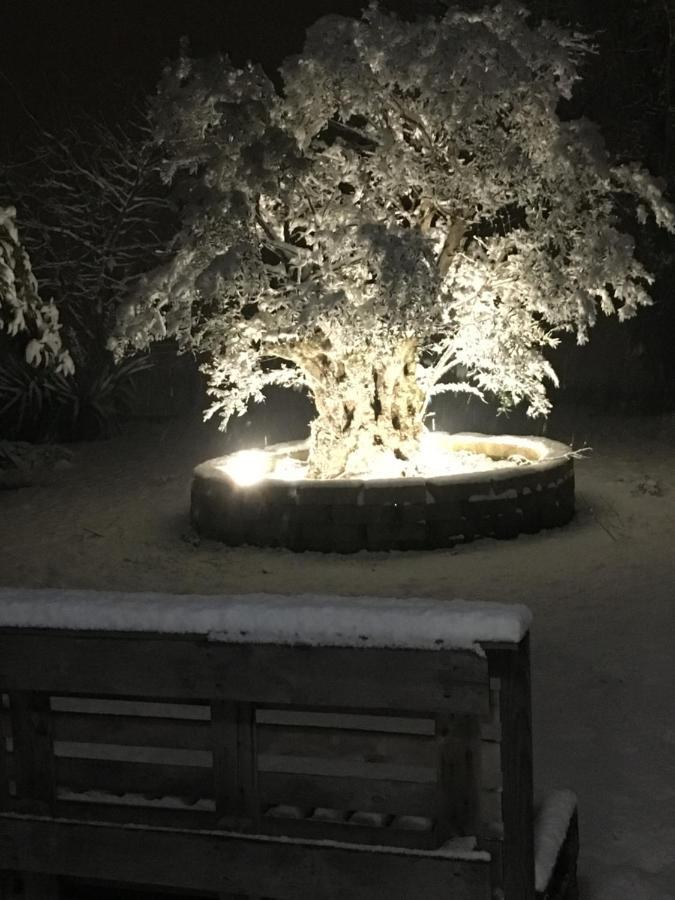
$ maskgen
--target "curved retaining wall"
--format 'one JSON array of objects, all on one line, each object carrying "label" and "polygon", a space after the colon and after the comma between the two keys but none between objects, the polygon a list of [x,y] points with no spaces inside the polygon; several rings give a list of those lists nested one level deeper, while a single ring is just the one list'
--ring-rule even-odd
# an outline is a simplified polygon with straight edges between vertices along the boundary
[{"label": "curved retaining wall", "polygon": [[[574,467],[568,446],[544,439],[478,435],[449,435],[456,449],[470,449],[500,458],[517,452],[534,460],[526,465],[449,476],[372,480],[286,481],[269,478],[247,487],[239,486],[221,469],[228,456],[206,461],[195,468],[192,486],[191,521],[198,534],[232,545],[248,545],[344,553],[362,550],[397,550],[441,548],[487,536],[504,539],[566,524],[574,516]],[[302,456],[306,442],[268,447],[271,454]]]}]

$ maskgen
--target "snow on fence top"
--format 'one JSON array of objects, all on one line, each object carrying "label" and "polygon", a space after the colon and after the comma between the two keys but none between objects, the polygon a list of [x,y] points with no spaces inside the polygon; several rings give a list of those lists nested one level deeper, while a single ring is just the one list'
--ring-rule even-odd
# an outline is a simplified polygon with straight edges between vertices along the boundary
[{"label": "snow on fence top", "polygon": [[476,649],[481,642],[518,643],[527,633],[531,620],[531,612],[522,605],[422,599],[326,596],[311,594],[288,596],[265,594],[229,595],[182,595],[81,590],[0,588],[0,627],[15,627],[174,633],[207,635],[214,641],[241,643],[305,644],[331,646],[442,649]]}]

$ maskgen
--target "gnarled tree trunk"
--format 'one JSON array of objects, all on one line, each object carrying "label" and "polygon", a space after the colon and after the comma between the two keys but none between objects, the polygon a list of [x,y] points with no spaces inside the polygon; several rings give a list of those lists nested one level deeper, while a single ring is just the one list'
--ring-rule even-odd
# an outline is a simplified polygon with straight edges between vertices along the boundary
[{"label": "gnarled tree trunk", "polygon": [[309,464],[311,477],[331,478],[361,474],[374,469],[396,473],[398,464],[410,459],[417,449],[422,430],[422,419],[425,396],[416,381],[417,354],[414,341],[399,344],[388,356],[381,358],[357,354],[337,356],[318,350],[296,353],[296,360],[306,373],[311,386],[318,414],[311,427]]}]

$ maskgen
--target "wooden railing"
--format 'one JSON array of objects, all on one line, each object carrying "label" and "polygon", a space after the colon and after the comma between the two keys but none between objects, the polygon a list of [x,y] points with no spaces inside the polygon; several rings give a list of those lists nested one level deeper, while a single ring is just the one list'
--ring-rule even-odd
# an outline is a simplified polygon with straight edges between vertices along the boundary
[{"label": "wooden railing", "polygon": [[[479,649],[406,649],[222,643],[197,635],[1,628],[0,869],[24,874],[28,897],[58,897],[60,877],[208,892],[221,896],[245,896],[300,900],[387,898],[391,900],[487,900],[502,891],[506,900],[535,900],[532,765],[528,636],[513,644],[483,642]],[[576,856],[573,852],[557,881],[571,884]]]}]

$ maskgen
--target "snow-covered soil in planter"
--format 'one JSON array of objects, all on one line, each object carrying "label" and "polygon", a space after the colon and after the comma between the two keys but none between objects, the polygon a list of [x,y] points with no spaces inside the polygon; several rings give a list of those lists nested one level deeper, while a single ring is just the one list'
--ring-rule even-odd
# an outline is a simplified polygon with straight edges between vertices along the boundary
[{"label": "snow-covered soil in planter", "polygon": [[576,464],[577,516],[569,526],[507,541],[484,540],[434,552],[358,553],[349,556],[229,547],[197,538],[188,530],[189,485],[195,463],[228,450],[220,436],[209,435],[197,424],[143,427],[136,434],[108,442],[73,447],[72,468],[61,468],[39,485],[0,492],[0,584],[6,586],[69,587],[186,593],[307,592],[521,602],[532,609],[535,778],[539,789],[572,788],[579,797],[582,895],[587,900],[664,900],[675,897],[675,441],[675,418],[585,419],[577,412],[550,429],[551,436],[578,447],[588,442],[595,452]]}]

